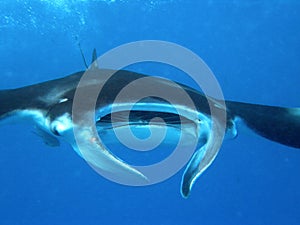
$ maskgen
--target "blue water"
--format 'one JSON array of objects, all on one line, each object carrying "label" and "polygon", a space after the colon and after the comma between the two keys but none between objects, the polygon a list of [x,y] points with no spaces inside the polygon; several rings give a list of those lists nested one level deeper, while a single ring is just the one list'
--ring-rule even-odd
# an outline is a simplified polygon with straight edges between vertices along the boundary
[{"label": "blue water", "polygon": [[[0,10],[0,63],[1,77],[0,88],[14,88],[64,76],[85,69],[78,46],[79,40],[88,62],[94,46],[100,54],[121,44],[134,41],[149,39],[171,41],[186,47],[198,54],[209,66],[217,77],[227,99],[249,102],[294,107],[299,107],[300,60],[300,2],[291,0],[257,1],[222,1],[144,0],[87,1],[45,0],[37,1],[2,0]],[[195,185],[189,199],[183,199],[180,195],[179,189],[182,171],[165,182],[146,187],[128,187],[113,183],[99,176],[64,142],[59,148],[49,148],[33,132],[31,127],[21,124],[1,126],[0,161],[0,224],[22,225],[59,224],[166,224],[212,225],[216,224],[283,225],[300,224],[300,154],[299,150],[280,145],[256,136],[240,135],[236,139],[225,142],[216,160]],[[166,69],[140,67],[141,72],[165,73],[167,77],[177,76]],[[181,80],[184,84],[190,81]]]}]

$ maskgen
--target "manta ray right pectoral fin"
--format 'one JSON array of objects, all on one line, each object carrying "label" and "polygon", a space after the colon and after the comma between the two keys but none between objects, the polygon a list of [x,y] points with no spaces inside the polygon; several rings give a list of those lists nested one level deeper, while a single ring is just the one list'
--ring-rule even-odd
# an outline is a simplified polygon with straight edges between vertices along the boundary
[{"label": "manta ray right pectoral fin", "polygon": [[127,164],[113,155],[106,147],[97,136],[97,132],[92,130],[91,128],[84,127],[82,128],[78,128],[74,130],[75,134],[76,144],[72,146],[82,158],[86,160],[91,167],[97,172],[111,180],[117,181],[124,184],[132,184],[137,186],[149,183],[148,182],[148,179],[139,171],[133,167]]},{"label": "manta ray right pectoral fin", "polygon": [[208,134],[206,143],[198,150],[194,153],[190,161],[187,166],[183,176],[182,178],[181,189],[181,193],[184,198],[187,198],[189,195],[193,185],[197,179],[211,164],[214,160],[217,155],[221,145],[223,138],[222,133],[219,131],[222,131],[222,127],[220,124],[216,124],[209,134]]},{"label": "manta ray right pectoral fin", "polygon": [[204,171],[209,165],[208,164],[205,168],[203,164],[203,163],[205,155],[207,151],[207,143],[200,148],[200,149],[195,152],[186,169],[182,178],[181,187],[181,194],[184,198],[188,197],[193,186],[193,185],[197,179]]}]

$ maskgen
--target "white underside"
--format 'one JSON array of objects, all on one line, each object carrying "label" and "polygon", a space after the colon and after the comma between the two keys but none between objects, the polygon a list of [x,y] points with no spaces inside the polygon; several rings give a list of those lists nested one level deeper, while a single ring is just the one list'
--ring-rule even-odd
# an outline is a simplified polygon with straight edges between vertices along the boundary
[{"label": "white underside", "polygon": [[[210,132],[211,121],[209,117],[194,110],[181,106],[176,108],[161,104],[134,104],[135,110],[158,112],[162,112],[175,113],[188,119],[191,123],[183,124],[178,130],[178,127],[162,123],[137,124],[131,125],[127,122],[125,123],[115,124],[114,129],[104,129],[99,126],[96,134],[88,127],[74,127],[80,131],[80,135],[74,140],[73,125],[69,114],[65,114],[51,122],[44,116],[44,112],[33,110],[29,110],[19,111],[15,113],[9,118],[9,122],[23,120],[32,121],[38,126],[51,135],[58,138],[50,131],[54,129],[61,135],[59,138],[64,140],[71,144],[76,152],[82,157],[95,169],[99,168],[102,170],[118,174],[125,177],[139,179],[141,185],[145,185],[145,177],[140,172],[116,157],[112,155],[105,145],[105,142],[113,144],[116,140],[116,132],[122,138],[121,142],[125,142],[125,146],[132,146],[132,136],[136,138],[135,148],[149,148],[149,146],[157,147],[161,144],[166,145],[173,145],[181,137],[185,147],[194,146],[199,139],[213,137]],[[118,104],[113,108],[110,106],[97,111],[97,118],[104,116],[113,109],[114,112],[131,110],[132,106],[125,104]],[[217,153],[211,153],[210,160],[207,160],[206,165],[201,165],[201,173],[209,166]],[[99,142],[94,138],[99,134],[103,139],[104,143]],[[192,184],[198,176],[195,172]],[[210,150],[208,147],[203,154],[207,154]],[[234,125],[234,131],[229,131],[237,133]],[[145,137],[145,133],[149,134],[149,137]],[[198,160],[200,165],[202,160]],[[81,143],[80,147],[77,146]]]}]

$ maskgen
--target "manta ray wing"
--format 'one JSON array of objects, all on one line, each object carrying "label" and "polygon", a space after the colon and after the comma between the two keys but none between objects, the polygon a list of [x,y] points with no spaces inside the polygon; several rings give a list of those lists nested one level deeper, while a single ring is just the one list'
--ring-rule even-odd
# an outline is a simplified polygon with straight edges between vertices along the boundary
[{"label": "manta ray wing", "polygon": [[[291,147],[300,148],[300,108],[287,108],[226,101],[226,107],[219,106],[216,100],[206,96],[201,93],[182,84],[177,85],[164,79],[156,77],[151,79],[149,87],[156,87],[159,94],[179,92],[178,86],[187,93],[196,107],[192,108],[185,100],[178,98],[171,104],[151,96],[138,103],[128,95],[124,96],[115,103],[115,99],[120,91],[132,82],[149,76],[124,70],[114,71],[114,76],[107,82],[97,98],[95,122],[98,130],[94,130],[88,126],[84,126],[84,116],[79,124],[74,123],[73,119],[72,108],[75,92],[79,82],[85,71],[75,73],[67,77],[15,89],[0,91],[0,123],[14,119],[28,120],[32,122],[43,130],[42,136],[50,140],[48,134],[53,137],[52,144],[57,144],[56,139],[64,140],[70,143],[82,157],[82,153],[74,139],[73,128],[79,128],[79,141],[84,145],[87,161],[94,167],[110,173],[118,174],[126,179],[131,176],[141,180],[141,183],[146,184],[147,180],[144,175],[112,154],[106,146],[95,138],[99,131],[111,130],[110,121],[119,129],[128,125],[124,120],[124,114],[128,114],[128,110],[134,110],[129,125],[137,128],[142,127],[147,129],[152,126],[159,129],[164,127],[160,121],[148,125],[151,118],[156,115],[165,121],[166,126],[176,129],[183,129],[183,132],[189,134],[188,143],[201,140],[192,158],[188,164],[183,177],[181,191],[183,196],[187,198],[196,179],[211,165],[219,150],[220,146],[214,143],[219,143],[219,139],[222,134],[218,131],[224,129],[232,137],[236,136],[241,122],[256,133],[268,139]],[[100,69],[92,68],[97,78],[84,86],[85,90],[93,89],[95,84],[104,82],[102,77],[113,70]],[[225,123],[217,116],[211,114],[211,105],[216,109],[227,114]],[[115,120],[110,120],[107,115],[116,112]],[[143,94],[144,88],[137,88],[136,92]],[[179,118],[183,127],[179,126]],[[91,100],[87,97],[86,102]],[[115,111],[111,112],[112,107]]]}]

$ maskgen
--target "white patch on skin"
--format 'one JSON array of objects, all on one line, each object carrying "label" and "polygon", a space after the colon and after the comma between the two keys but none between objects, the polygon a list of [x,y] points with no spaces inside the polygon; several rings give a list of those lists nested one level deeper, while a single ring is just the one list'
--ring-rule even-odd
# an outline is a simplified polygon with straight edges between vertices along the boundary
[{"label": "white patch on skin", "polygon": [[223,105],[222,105],[215,103],[214,102],[214,106],[217,108],[221,109],[226,110]]},{"label": "white patch on skin", "polygon": [[237,125],[236,124],[238,120],[236,119],[235,119],[231,121],[232,125],[232,127],[228,128],[227,128],[225,136],[225,139],[232,139],[236,137],[238,133],[237,129]]},{"label": "white patch on skin", "polygon": [[300,108],[291,108],[287,110],[289,111],[289,113],[295,116],[299,116],[300,118]]},{"label": "white patch on skin", "polygon": [[45,112],[43,111],[37,110],[31,109],[33,110],[27,109],[29,110],[17,110],[8,115],[9,116],[1,120],[1,124],[5,124],[22,123],[31,123],[44,126],[45,122],[45,118],[44,116]]},{"label": "white patch on skin", "polygon": [[24,110],[20,112],[21,117],[26,119],[29,118],[35,123],[41,126],[45,126],[45,114],[44,116],[45,112],[44,111],[36,110]]},{"label": "white patch on skin", "polygon": [[66,131],[72,128],[73,128],[73,124],[69,113],[66,113],[61,116],[56,118],[51,124],[51,130],[55,130],[56,131],[61,135]]},{"label": "white patch on skin", "polygon": [[246,135],[252,137],[257,137],[261,138],[261,136],[256,133],[255,132],[255,131],[249,128],[242,118],[238,117],[237,116],[234,120],[236,131],[236,135],[243,134],[241,135]]},{"label": "white patch on skin", "polygon": [[70,99],[66,98],[62,98],[64,99],[60,99],[59,102],[60,103],[66,102]]},{"label": "white patch on skin", "polygon": [[[48,103],[53,103],[53,104],[57,103],[57,99],[61,99],[59,98],[63,97],[61,91],[59,89],[55,88],[54,89],[50,91],[50,92],[46,94],[48,95],[38,97],[39,100],[41,101],[50,104]],[[68,89],[67,89],[63,91],[68,91]]]}]

